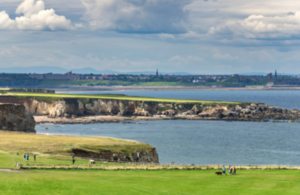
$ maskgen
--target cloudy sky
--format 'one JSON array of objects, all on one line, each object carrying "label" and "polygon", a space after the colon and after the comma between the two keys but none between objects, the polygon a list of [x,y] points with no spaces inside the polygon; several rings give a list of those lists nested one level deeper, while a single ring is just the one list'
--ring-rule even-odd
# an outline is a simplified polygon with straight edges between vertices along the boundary
[{"label": "cloudy sky", "polygon": [[300,3],[296,0],[238,0],[94,0],[0,0],[0,67],[56,66],[68,69],[73,69],[89,67],[99,70],[112,70],[124,72],[135,71],[152,71],[157,68],[164,72],[188,72],[198,74],[226,74],[256,72],[270,72],[276,69],[282,73],[300,73],[300,40]]}]

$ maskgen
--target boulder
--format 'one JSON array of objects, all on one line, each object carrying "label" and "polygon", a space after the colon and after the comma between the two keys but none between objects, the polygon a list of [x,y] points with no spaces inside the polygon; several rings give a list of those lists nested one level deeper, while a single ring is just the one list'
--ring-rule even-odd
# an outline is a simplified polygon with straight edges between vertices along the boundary
[{"label": "boulder", "polygon": [[207,117],[211,116],[207,113],[201,113],[199,114],[198,115],[198,116],[203,117]]},{"label": "boulder", "polygon": [[65,113],[64,116],[66,118],[71,118],[71,115],[67,113]]},{"label": "boulder", "polygon": [[224,115],[228,117],[235,117],[239,116],[239,113],[237,112],[231,111],[227,111]]},{"label": "boulder", "polygon": [[171,117],[175,116],[176,112],[176,111],[172,109],[168,109],[170,110],[167,110],[161,113],[164,115],[170,116]]},{"label": "boulder", "polygon": [[193,113],[193,114],[197,114],[202,112],[203,110],[203,108],[199,106],[196,105],[195,104],[191,110]]},{"label": "boulder", "polygon": [[236,105],[235,108],[235,110],[239,111],[243,109],[240,105]]},{"label": "boulder", "polygon": [[247,108],[244,109],[243,110],[242,108],[241,113],[246,114],[250,114],[251,112],[251,110]]}]

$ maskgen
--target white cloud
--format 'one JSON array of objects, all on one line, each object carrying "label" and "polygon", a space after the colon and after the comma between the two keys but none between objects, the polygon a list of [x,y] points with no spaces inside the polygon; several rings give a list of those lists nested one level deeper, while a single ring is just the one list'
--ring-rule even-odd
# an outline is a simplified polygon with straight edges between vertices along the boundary
[{"label": "white cloud", "polygon": [[126,33],[167,33],[169,34],[184,33],[186,30],[188,12],[183,8],[193,0],[81,0],[87,11],[84,18],[88,21],[91,27],[95,29],[107,30],[111,30]]},{"label": "white cloud", "polygon": [[247,18],[243,20],[231,20],[224,23],[211,28],[209,32],[211,34],[231,34],[239,36],[242,36],[246,38],[272,38],[270,39],[277,38],[286,38],[299,37],[300,31],[300,11],[295,13],[291,13],[279,16],[270,16],[256,15],[252,15]]},{"label": "white cloud", "polygon": [[18,7],[16,10],[16,14],[23,14],[23,16],[17,17],[14,19],[10,18],[6,11],[0,11],[0,30],[70,30],[74,29],[70,20],[66,19],[66,17],[57,15],[56,14],[54,9],[45,9],[45,3],[41,0],[35,1],[37,0],[24,0]]}]

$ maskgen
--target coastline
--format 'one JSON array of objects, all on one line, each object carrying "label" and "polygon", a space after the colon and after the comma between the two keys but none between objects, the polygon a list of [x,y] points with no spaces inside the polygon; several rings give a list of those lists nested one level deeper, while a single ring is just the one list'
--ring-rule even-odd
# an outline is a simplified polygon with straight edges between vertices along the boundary
[{"label": "coastline", "polygon": [[109,92],[110,91],[263,91],[284,90],[292,90],[290,91],[297,90],[295,91],[300,90],[300,87],[269,87],[263,86],[251,87],[253,86],[245,87],[236,87],[238,88],[231,87],[227,88],[223,87],[224,88],[216,87],[193,87],[177,86],[173,86],[159,87],[161,86],[153,87],[142,87],[136,86],[138,87],[126,86],[105,86],[85,87],[77,86],[75,87],[68,87],[52,88],[50,89],[55,89],[56,93],[84,92],[105,91]]},{"label": "coastline", "polygon": [[[213,117],[205,118],[200,117],[196,116],[177,116],[173,117],[165,116],[153,116],[155,117],[139,116],[128,117],[122,116],[113,116],[98,115],[94,116],[85,116],[74,118],[75,119],[70,118],[60,117],[54,118],[50,118],[47,116],[34,116],[35,122],[36,120],[36,125],[49,124],[91,124],[112,123],[116,123],[131,124],[140,121],[144,121],[167,120],[195,120],[226,121],[230,122],[234,121],[245,122],[267,122],[271,120],[269,119],[258,119],[252,118],[244,119],[246,118],[236,119],[217,119]],[[286,122],[298,122],[298,120],[284,120]],[[283,120],[275,120],[272,122],[282,122]]]}]

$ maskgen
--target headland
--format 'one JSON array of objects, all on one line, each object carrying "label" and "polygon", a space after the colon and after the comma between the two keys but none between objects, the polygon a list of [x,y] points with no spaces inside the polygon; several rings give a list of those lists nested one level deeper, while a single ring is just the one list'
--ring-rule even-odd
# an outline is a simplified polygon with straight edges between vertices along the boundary
[{"label": "headland", "polygon": [[43,123],[66,123],[70,124],[83,123],[90,123],[113,122],[133,120],[174,120],[178,119],[195,120],[217,120],[240,121],[256,121],[279,120],[298,120],[300,110],[289,110],[282,108],[270,106],[262,103],[240,102],[213,101],[197,100],[171,99],[129,96],[109,94],[111,95],[80,95],[64,94],[11,92],[0,96],[0,102],[6,104],[17,104],[24,105],[29,112],[36,117],[38,124]]}]

